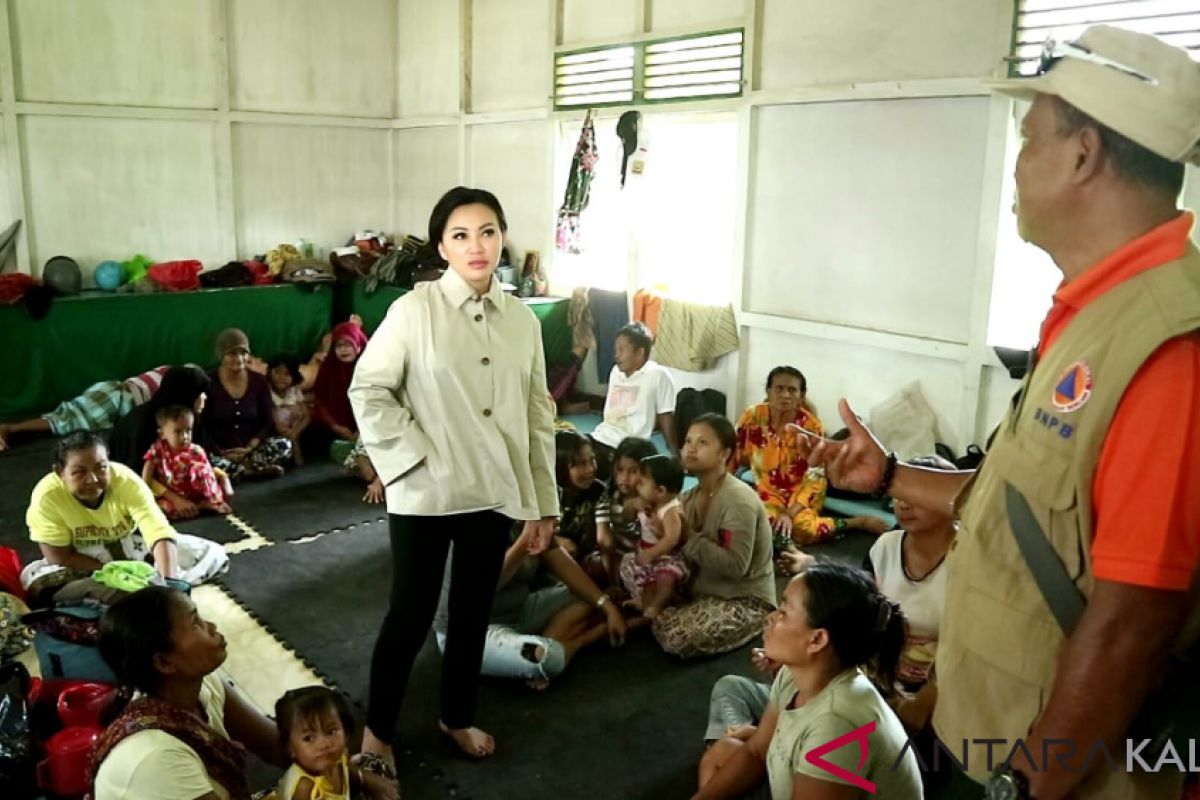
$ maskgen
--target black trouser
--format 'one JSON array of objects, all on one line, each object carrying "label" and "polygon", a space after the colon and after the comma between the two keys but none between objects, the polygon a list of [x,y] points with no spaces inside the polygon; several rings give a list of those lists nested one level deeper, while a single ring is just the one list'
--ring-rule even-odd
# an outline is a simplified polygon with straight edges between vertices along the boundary
[{"label": "black trouser", "polygon": [[372,656],[367,725],[376,737],[391,743],[414,660],[427,637],[439,600],[444,570],[450,544],[455,543],[449,598],[449,621],[443,660],[441,688],[441,721],[453,730],[473,726],[477,700],[477,686],[488,624],[512,521],[498,512],[488,511],[444,516],[413,516],[389,514],[389,529],[394,566],[391,601]]}]

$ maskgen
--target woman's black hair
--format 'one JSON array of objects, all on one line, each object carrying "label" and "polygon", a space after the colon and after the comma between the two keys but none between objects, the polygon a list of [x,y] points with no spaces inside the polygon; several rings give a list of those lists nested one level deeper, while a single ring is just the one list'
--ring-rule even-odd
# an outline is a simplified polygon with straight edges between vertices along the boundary
[{"label": "woman's black hair", "polygon": [[431,213],[428,230],[429,237],[428,246],[436,250],[437,244],[441,242],[449,219],[454,210],[464,205],[481,204],[490,208],[496,215],[501,232],[505,233],[508,229],[506,218],[502,207],[496,196],[487,190],[457,186],[444,194],[435,205]]},{"label": "woman's black hair", "polygon": [[644,473],[650,477],[657,487],[661,487],[673,494],[678,494],[682,489],[684,481],[684,472],[682,466],[672,457],[656,453],[641,460],[640,464]]},{"label": "woman's black hair", "polygon": [[146,404],[150,408],[156,409],[168,405],[178,405],[193,406],[198,396],[209,388],[212,380],[201,368],[189,365],[170,367],[164,375],[158,389]]},{"label": "woman's black hair", "polygon": [[625,337],[634,349],[641,349],[646,359],[649,359],[653,343],[653,338],[647,326],[640,322],[631,322],[618,329],[615,337]]},{"label": "woman's black hair", "polygon": [[866,666],[884,694],[890,694],[895,684],[899,660],[906,641],[905,620],[899,605],[884,596],[866,572],[842,564],[820,561],[807,568],[798,578],[803,580],[806,588],[805,605],[809,626],[815,629],[825,629],[840,664],[845,668]]},{"label": "woman's black hair", "polygon": [[795,378],[799,380],[801,394],[807,394],[807,384],[806,379],[802,372],[798,369],[789,365],[782,365],[774,368],[769,372],[766,383],[766,390],[769,391],[775,378],[780,375],[787,375]]},{"label": "woman's black hair", "polygon": [[702,424],[708,426],[716,435],[722,446],[732,452],[737,449],[737,435],[733,424],[723,416],[709,411],[696,417],[690,423],[689,428]]},{"label": "woman's black hair", "polygon": [[104,437],[98,433],[91,431],[76,431],[58,440],[54,453],[54,466],[60,469],[65,467],[70,453],[87,450],[97,447],[107,447]]},{"label": "woman's black hair", "polygon": [[278,366],[283,366],[288,372],[291,378],[293,387],[303,382],[303,376],[299,367],[299,360],[294,356],[290,354],[285,354],[277,356],[268,362],[268,374]]},{"label": "woman's black hair", "polygon": [[640,464],[645,458],[657,454],[657,448],[651,440],[639,437],[626,437],[617,446],[613,454],[613,461],[614,469],[618,461],[622,459],[630,459]]},{"label": "woman's black hair", "polygon": [[174,646],[171,637],[173,626],[171,605],[174,598],[184,596],[179,590],[160,586],[149,586],[123,597],[106,610],[100,620],[98,648],[104,661],[112,670],[121,686],[152,694],[159,688],[161,677],[154,664],[154,657],[159,654],[172,652]]},{"label": "woman's black hair", "polygon": [[313,685],[287,691],[275,703],[275,717],[281,744],[285,753],[289,751],[290,734],[299,721],[309,719],[316,719],[329,712],[334,712],[340,720],[348,743],[355,729],[353,717],[348,703],[341,694],[324,686]]},{"label": "woman's black hair", "polygon": [[585,447],[591,447],[591,441],[586,437],[573,430],[558,430],[555,435],[555,447],[556,451],[555,466],[556,481],[559,487],[566,489],[572,487],[569,470]]}]

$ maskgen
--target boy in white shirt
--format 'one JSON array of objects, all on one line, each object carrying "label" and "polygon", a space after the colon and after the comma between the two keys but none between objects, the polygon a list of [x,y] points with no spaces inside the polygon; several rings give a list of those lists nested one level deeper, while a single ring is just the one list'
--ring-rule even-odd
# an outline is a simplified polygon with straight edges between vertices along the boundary
[{"label": "boy in white shirt", "polygon": [[674,431],[675,387],[667,370],[649,358],[653,340],[646,326],[638,321],[624,326],[617,332],[614,357],[615,363],[609,377],[603,420],[591,435],[597,463],[597,477],[607,481],[611,472],[613,450],[627,437],[649,438],[656,427],[661,431],[672,454],[678,457],[678,445]]}]

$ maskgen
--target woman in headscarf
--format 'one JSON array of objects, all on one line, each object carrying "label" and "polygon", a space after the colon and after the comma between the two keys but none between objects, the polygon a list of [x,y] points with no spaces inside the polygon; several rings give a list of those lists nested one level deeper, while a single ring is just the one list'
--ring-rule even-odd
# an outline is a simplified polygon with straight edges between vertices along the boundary
[{"label": "woman in headscarf", "polygon": [[353,441],[358,437],[358,427],[347,395],[357,362],[367,343],[367,337],[358,323],[350,321],[337,324],[332,333],[331,352],[322,363],[315,382],[312,421],[305,432],[303,442],[305,450],[311,453],[326,452],[334,439]]},{"label": "woman in headscarf", "polygon": [[215,344],[220,366],[210,373],[209,395],[203,416],[204,429],[207,440],[204,445],[213,466],[222,470],[234,481],[245,478],[275,478],[284,475],[284,464],[291,460],[292,448],[290,440],[274,434],[273,406],[270,385],[264,376],[247,369],[250,352],[250,343],[245,333],[234,327],[219,333]]},{"label": "woman in headscarf", "polygon": [[211,378],[200,368],[195,366],[178,366],[167,370],[157,391],[149,400],[118,419],[109,438],[109,456],[111,460],[124,464],[140,473],[144,455],[158,437],[156,415],[160,409],[176,405],[190,408],[198,415],[202,412]]}]

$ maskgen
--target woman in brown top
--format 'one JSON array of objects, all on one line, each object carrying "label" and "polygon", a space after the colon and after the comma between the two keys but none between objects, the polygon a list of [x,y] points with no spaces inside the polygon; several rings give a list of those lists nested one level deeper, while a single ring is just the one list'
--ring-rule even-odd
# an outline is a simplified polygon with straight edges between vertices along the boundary
[{"label": "woman in brown top", "polygon": [[775,593],[772,560],[772,533],[766,510],[753,489],[726,471],[726,463],[736,447],[736,430],[726,418],[709,413],[696,418],[689,427],[681,452],[684,468],[700,480],[698,485],[680,495],[689,532],[682,552],[692,568],[691,602],[666,609],[653,623],[653,634],[666,652],[685,658],[717,654],[736,649],[761,633],[766,617],[773,610]]}]

